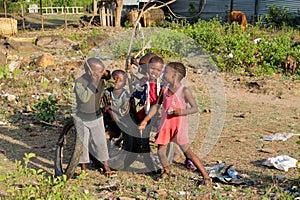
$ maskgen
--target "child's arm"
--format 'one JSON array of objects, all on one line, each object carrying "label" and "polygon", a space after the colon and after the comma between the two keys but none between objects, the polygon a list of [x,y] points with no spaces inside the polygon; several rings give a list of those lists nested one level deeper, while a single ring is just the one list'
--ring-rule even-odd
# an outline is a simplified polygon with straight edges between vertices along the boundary
[{"label": "child's arm", "polygon": [[91,96],[96,92],[96,88],[92,85],[90,83],[86,89],[81,83],[75,83],[75,92],[80,100],[80,101],[84,103],[88,102]]},{"label": "child's arm", "polygon": [[163,101],[163,96],[165,88],[162,88],[158,97],[157,102],[156,104],[152,105],[150,109],[148,114],[141,123],[140,123],[138,128],[141,130],[145,129],[146,126],[149,120],[156,114],[158,109],[162,103]]},{"label": "child's arm", "polygon": [[151,106],[150,110],[148,114],[139,125],[139,130],[144,130],[147,125],[148,121],[155,115],[158,109],[159,105],[160,104],[156,104],[152,106]]},{"label": "child's arm", "polygon": [[183,92],[183,96],[185,100],[190,106],[189,108],[183,109],[178,109],[174,110],[173,115],[187,115],[195,113],[199,111],[198,106],[190,90],[186,87],[184,87]]}]

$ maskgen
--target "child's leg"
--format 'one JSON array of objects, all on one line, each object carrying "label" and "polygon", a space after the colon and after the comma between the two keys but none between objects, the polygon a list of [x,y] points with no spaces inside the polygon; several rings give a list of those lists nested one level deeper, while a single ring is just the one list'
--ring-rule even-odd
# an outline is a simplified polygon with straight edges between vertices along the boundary
[{"label": "child's leg", "polygon": [[150,138],[148,137],[144,138],[141,138],[139,139],[140,143],[139,143],[141,150],[140,148],[142,155],[143,153],[143,158],[146,166],[151,172],[156,171],[156,170],[153,160],[151,156],[150,142]]},{"label": "child's leg", "polygon": [[168,145],[158,145],[158,153],[159,159],[164,170],[165,171],[163,172],[168,174],[170,171],[168,163],[166,154]]},{"label": "child's leg", "polygon": [[181,152],[177,146],[177,144],[174,148],[174,153],[173,162],[177,163],[181,161],[183,157],[183,156]]},{"label": "child's leg", "polygon": [[179,147],[181,147],[181,148],[184,152],[185,156],[193,162],[196,167],[200,172],[202,175],[204,179],[205,184],[209,185],[210,183],[210,178],[201,161],[199,157],[193,152],[189,146],[190,145],[184,145]]},{"label": "child's leg", "polygon": [[143,158],[146,166],[148,170],[152,171],[150,172],[155,172],[156,170],[156,168],[152,158],[150,154],[150,152],[148,153],[143,153]]}]

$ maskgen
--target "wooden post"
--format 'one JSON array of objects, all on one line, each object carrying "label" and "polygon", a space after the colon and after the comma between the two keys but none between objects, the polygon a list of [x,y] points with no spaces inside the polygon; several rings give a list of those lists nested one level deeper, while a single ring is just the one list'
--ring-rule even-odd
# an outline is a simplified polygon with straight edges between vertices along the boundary
[{"label": "wooden post", "polygon": [[106,16],[105,11],[106,9],[104,5],[102,8],[101,6],[101,25],[103,26],[107,26],[106,20]]},{"label": "wooden post", "polygon": [[5,19],[6,17],[7,19],[7,5],[6,0],[4,0],[3,4],[4,4]]},{"label": "wooden post", "polygon": [[96,15],[97,13],[97,0],[93,0],[93,14]]},{"label": "wooden post", "polygon": [[115,25],[116,27],[120,27],[121,25],[121,14],[123,6],[123,0],[117,0],[116,2],[115,17]]},{"label": "wooden post", "polygon": [[257,17],[258,13],[257,15],[258,4],[258,0],[255,0],[254,13],[254,25],[255,25],[257,21]]},{"label": "wooden post", "polygon": [[44,31],[44,24],[43,17],[42,4],[42,0],[40,0],[40,8],[41,22],[41,30]]},{"label": "wooden post", "polygon": [[66,13],[67,15],[66,6],[66,0],[64,0],[64,18],[65,26],[65,30],[67,30],[67,22]]},{"label": "wooden post", "polygon": [[21,10],[22,24],[22,29],[25,30],[25,24],[24,11],[24,6],[22,2],[21,5]]}]

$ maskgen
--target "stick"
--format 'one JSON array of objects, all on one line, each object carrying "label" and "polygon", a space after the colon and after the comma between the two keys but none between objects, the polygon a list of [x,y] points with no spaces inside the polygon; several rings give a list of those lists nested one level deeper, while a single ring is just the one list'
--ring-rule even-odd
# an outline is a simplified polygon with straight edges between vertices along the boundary
[{"label": "stick", "polygon": [[142,50],[141,50],[133,57],[136,58],[146,49],[149,48],[151,41],[150,39],[147,44],[145,44],[147,45],[143,47]]},{"label": "stick", "polygon": [[76,51],[80,53],[84,61],[87,65],[92,75],[93,72],[88,62],[87,61],[86,57],[83,53],[78,45],[75,45],[71,47]]},{"label": "stick", "polygon": [[[171,0],[171,1],[164,3],[162,3],[164,4],[156,7],[152,7],[151,9],[158,9],[162,7],[167,6],[167,5],[175,2],[177,0]],[[149,8],[147,11],[150,10]]]},{"label": "stick", "polygon": [[[132,31],[132,35],[131,36],[129,45],[127,54],[126,59],[125,67],[125,71],[128,71],[129,69],[129,61],[132,45],[133,41],[137,26],[141,18],[145,11],[146,6],[148,6],[151,1],[152,0],[149,0],[143,7],[135,23]],[[149,9],[154,6],[156,5],[154,5],[149,8],[147,9]]]}]

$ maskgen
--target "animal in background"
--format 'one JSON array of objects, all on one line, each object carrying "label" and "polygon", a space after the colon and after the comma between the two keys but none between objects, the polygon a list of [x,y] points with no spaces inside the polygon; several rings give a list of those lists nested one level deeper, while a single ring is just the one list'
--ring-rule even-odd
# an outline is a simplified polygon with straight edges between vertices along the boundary
[{"label": "animal in background", "polygon": [[298,70],[297,62],[295,58],[292,55],[288,54],[287,53],[285,64],[285,73],[291,72],[289,73],[293,74],[296,70]]},{"label": "animal in background", "polygon": [[228,23],[231,24],[234,22],[236,22],[242,26],[242,32],[244,33],[246,29],[247,21],[246,16],[243,12],[239,11],[233,11],[229,13],[228,18]]}]

